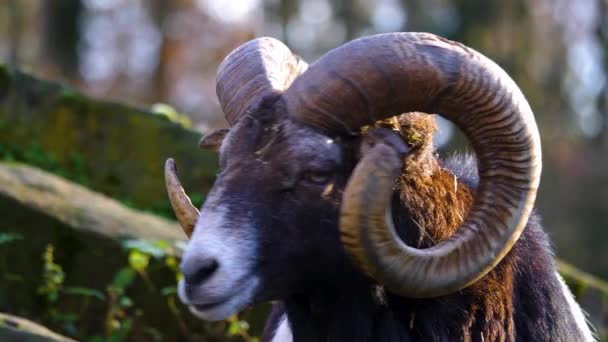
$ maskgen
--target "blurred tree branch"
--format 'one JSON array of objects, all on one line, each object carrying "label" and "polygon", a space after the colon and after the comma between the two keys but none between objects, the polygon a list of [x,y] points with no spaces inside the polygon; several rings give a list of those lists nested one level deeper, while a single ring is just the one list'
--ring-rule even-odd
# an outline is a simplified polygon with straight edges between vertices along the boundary
[{"label": "blurred tree branch", "polygon": [[42,59],[49,65],[56,65],[62,73],[70,77],[74,77],[77,72],[78,64],[78,46],[80,38],[80,21],[83,8],[80,0],[64,0],[60,1],[43,1],[41,6],[43,24],[42,41]]}]

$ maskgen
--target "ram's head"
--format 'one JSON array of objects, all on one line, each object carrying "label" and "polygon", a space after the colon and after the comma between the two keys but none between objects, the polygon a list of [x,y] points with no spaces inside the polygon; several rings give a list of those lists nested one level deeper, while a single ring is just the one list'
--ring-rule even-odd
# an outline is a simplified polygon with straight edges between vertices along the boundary
[{"label": "ram's head", "polygon": [[[166,163],[167,190],[176,214],[190,240],[182,261],[183,280],[180,285],[180,297],[205,319],[221,319],[252,303],[276,299],[326,286],[348,286],[354,278],[382,284],[392,293],[409,297],[432,297],[450,293],[467,286],[487,273],[503,258],[522,232],[534,202],[540,171],[540,143],[535,121],[526,100],[510,78],[495,64],[471,49],[429,34],[399,33],[360,38],[331,51],[309,67],[278,41],[268,38],[255,39],[234,50],[224,61],[218,70],[217,93],[230,128],[203,138],[202,146],[219,148],[221,170],[199,215],[181,188],[172,159]],[[455,123],[469,138],[478,156],[480,181],[472,208],[455,235],[430,248],[418,249],[405,245],[396,233],[389,210],[395,179],[404,171],[404,159],[416,146],[416,136],[409,143],[387,129],[362,129],[396,115],[414,111],[438,113]]]}]

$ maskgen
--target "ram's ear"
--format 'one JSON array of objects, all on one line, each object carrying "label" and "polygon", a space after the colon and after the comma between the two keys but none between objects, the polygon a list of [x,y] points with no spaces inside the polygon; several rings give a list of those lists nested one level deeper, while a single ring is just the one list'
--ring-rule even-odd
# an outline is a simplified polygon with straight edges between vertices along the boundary
[{"label": "ram's ear", "polygon": [[218,151],[225,137],[229,131],[229,129],[224,128],[222,129],[216,129],[204,135],[199,142],[199,148],[209,150]]}]

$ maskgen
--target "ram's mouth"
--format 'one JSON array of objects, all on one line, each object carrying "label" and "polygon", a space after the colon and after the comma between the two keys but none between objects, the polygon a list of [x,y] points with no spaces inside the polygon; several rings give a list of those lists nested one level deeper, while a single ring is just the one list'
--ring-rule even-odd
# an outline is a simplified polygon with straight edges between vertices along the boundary
[{"label": "ram's mouth", "polygon": [[203,311],[208,311],[225,304],[229,301],[230,301],[231,297],[222,300],[210,303],[204,304],[195,304],[191,305],[192,307],[198,311],[205,312]]},{"label": "ram's mouth", "polygon": [[190,298],[186,295],[183,282],[179,283],[178,294],[182,302],[187,305],[192,313],[196,316],[205,320],[212,320],[210,321],[222,320],[252,304],[259,284],[259,279],[254,276],[246,278],[249,280],[242,282],[232,290],[229,294],[225,294],[212,298],[208,297],[204,300],[200,297],[197,299]]},{"label": "ram's mouth", "polygon": [[221,301],[205,304],[190,304],[189,307],[190,311],[196,316],[202,319],[212,321],[223,320],[247,307],[251,302],[251,298],[244,293],[242,294],[236,294]]}]

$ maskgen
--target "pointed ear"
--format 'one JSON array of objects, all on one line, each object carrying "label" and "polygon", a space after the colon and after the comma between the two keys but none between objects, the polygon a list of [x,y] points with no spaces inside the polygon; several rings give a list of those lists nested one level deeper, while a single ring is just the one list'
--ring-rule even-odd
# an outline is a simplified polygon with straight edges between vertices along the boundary
[{"label": "pointed ear", "polygon": [[223,129],[216,129],[210,132],[203,136],[199,142],[199,148],[209,150],[218,151],[225,137],[230,130],[225,128]]}]

